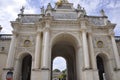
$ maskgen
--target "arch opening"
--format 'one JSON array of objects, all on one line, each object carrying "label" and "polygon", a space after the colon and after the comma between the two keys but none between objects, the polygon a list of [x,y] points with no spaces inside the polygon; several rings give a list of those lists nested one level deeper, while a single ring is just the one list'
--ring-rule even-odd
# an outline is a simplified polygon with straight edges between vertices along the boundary
[{"label": "arch opening", "polygon": [[97,61],[97,66],[99,77],[100,80],[104,80],[105,74],[104,76],[105,73],[104,68],[103,59],[99,56],[97,56],[97,60],[96,63]]},{"label": "arch opening", "polygon": [[22,62],[22,67],[21,71],[22,75],[22,80],[30,80],[31,72],[31,68],[32,60],[32,56],[31,55],[27,55],[23,57]]},{"label": "arch opening", "polygon": [[[52,54],[51,58],[52,56],[51,60],[52,58],[51,62],[53,62],[53,59],[58,56],[59,56],[63,57],[66,61],[67,65],[66,63],[67,69],[67,80],[76,80],[76,59],[74,46],[72,45],[68,42],[64,41],[59,41],[61,42],[57,42],[53,47],[52,50]],[[53,67],[53,65],[50,66]]]},{"label": "arch opening", "polygon": [[100,80],[111,80],[110,75],[109,77],[110,72],[110,68],[109,65],[110,67],[108,59],[106,55],[97,55],[96,60],[97,66],[99,77]]},{"label": "arch opening", "polygon": [[57,57],[56,56],[53,60],[53,64],[52,73],[52,80],[66,80],[67,78],[67,64],[65,58],[64,58],[60,56]]}]

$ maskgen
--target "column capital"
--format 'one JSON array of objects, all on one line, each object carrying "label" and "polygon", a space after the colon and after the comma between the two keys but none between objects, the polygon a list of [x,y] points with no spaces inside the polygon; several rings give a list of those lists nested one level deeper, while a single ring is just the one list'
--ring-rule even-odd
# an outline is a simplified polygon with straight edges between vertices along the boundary
[{"label": "column capital", "polygon": [[110,36],[114,36],[115,33],[114,33],[113,29],[109,29],[108,33]]},{"label": "column capital", "polygon": [[49,32],[50,30],[50,28],[48,27],[44,27],[43,31],[45,32]]},{"label": "column capital", "polygon": [[37,34],[41,34],[42,31],[39,30],[35,33]]},{"label": "column capital", "polygon": [[81,29],[81,32],[83,32],[87,33],[87,29]]},{"label": "column capital", "polygon": [[15,35],[17,37],[18,36],[18,32],[16,31],[12,31],[14,37]]}]

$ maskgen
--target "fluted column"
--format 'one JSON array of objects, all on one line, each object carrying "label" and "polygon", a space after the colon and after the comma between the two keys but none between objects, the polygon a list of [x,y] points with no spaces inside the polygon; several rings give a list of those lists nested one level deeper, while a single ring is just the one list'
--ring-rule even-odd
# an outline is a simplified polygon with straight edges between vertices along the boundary
[{"label": "fluted column", "polygon": [[91,62],[91,68],[95,70],[97,70],[96,59],[93,46],[92,33],[89,33],[88,36],[89,41],[90,45],[89,47],[90,49],[90,53],[91,55],[90,54]]},{"label": "fluted column", "polygon": [[41,64],[42,68],[46,68],[46,69],[49,67],[48,64],[49,55],[50,51],[49,53],[50,48],[49,50],[49,45],[50,43],[49,42],[50,38],[49,40],[50,36],[49,29],[49,25],[50,24],[46,23],[46,27],[44,28],[43,37],[43,46],[42,59],[42,63]]},{"label": "fluted column", "polygon": [[83,41],[82,39],[83,43],[83,50],[84,54],[83,52],[84,56],[84,67],[85,69],[89,69],[90,67],[89,58],[88,47],[87,38],[87,34],[85,30],[83,30],[82,33],[82,37]]},{"label": "fluted column", "polygon": [[38,31],[36,36],[36,40],[35,53],[35,58],[34,67],[35,69],[39,69],[40,67],[40,56],[41,52],[40,54],[41,46],[41,32]]},{"label": "fluted column", "polygon": [[13,34],[12,39],[10,45],[8,56],[7,61],[6,68],[13,68],[14,64],[14,58],[15,52],[16,40],[17,33],[13,31]]},{"label": "fluted column", "polygon": [[120,61],[119,63],[120,60],[118,51],[117,46],[115,40],[114,35],[110,35],[112,42],[114,54],[116,63],[116,69],[120,69]]}]

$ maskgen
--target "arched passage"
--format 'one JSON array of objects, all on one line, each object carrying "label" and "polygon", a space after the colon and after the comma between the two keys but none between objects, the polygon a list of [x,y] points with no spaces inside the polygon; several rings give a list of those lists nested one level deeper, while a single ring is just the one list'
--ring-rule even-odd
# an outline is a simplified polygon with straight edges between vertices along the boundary
[{"label": "arched passage", "polygon": [[99,80],[111,80],[109,73],[110,75],[110,67],[108,66],[110,66],[108,61],[109,61],[107,56],[103,54],[99,54],[98,56],[97,54],[96,60],[98,72],[99,76]]},{"label": "arched passage", "polygon": [[104,66],[103,59],[99,56],[97,56],[97,66],[99,75],[99,79],[102,80],[104,80],[104,75],[105,71],[104,70]]},{"label": "arched passage", "polygon": [[15,66],[14,75],[14,80],[30,80],[31,70],[32,61],[32,57],[30,53],[28,52],[21,52],[21,54],[20,52],[16,58]]},{"label": "arched passage", "polygon": [[62,80],[66,80],[67,78],[67,68],[66,64],[67,66],[66,61],[63,57],[57,56],[59,57],[55,57],[53,61],[53,65],[52,68],[53,66],[52,73],[52,80],[58,80],[58,79]]},{"label": "arched passage", "polygon": [[32,56],[28,54],[29,55],[24,56],[22,60],[22,67],[21,71],[22,75],[22,80],[30,80],[31,72],[31,68],[32,60]]},{"label": "arched passage", "polygon": [[51,59],[51,69],[52,67],[52,63],[54,58],[58,56],[60,56],[64,58],[65,58],[67,65],[67,80],[76,80],[77,76],[76,75],[76,50],[75,49],[77,40],[76,42],[76,39],[72,36],[67,34],[63,34],[58,36],[57,36],[53,42],[52,50]]}]

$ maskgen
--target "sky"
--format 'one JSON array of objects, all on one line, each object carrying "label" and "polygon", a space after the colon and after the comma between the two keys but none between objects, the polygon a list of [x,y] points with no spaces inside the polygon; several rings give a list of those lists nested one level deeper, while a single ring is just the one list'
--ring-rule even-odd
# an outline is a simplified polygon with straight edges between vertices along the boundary
[{"label": "sky", "polygon": [[[43,5],[44,6],[46,7],[48,3],[51,3],[54,8],[54,3],[58,2],[56,1],[58,0],[0,0],[0,24],[3,28],[1,33],[6,34],[11,33],[12,29],[10,22],[10,21],[14,21],[17,17],[17,16],[20,12],[21,7],[24,6],[25,6],[25,13],[28,14],[40,14],[40,9]],[[75,9],[78,3],[79,4],[83,7],[84,7],[87,13],[87,15],[100,15],[100,10],[103,9],[104,9],[105,12],[108,17],[108,18],[112,23],[116,23],[117,25],[115,29],[114,28],[115,34],[116,36],[120,36],[120,19],[119,21],[120,17],[120,0],[67,0],[71,3],[75,3],[74,4]]]},{"label": "sky", "polygon": [[[24,6],[25,8],[25,12],[23,13],[28,14],[40,14],[40,9],[43,5],[44,6],[46,7],[48,3],[51,3],[52,5],[52,7],[54,7],[54,3],[58,2],[56,1],[58,0],[0,0],[0,24],[3,28],[1,32],[3,34],[11,34],[12,28],[10,22],[10,21],[14,21],[17,17],[17,16],[20,12],[21,7]],[[117,25],[115,29],[114,28],[115,34],[116,36],[120,36],[120,0],[67,0],[71,3],[73,3],[75,8],[76,8],[77,4],[79,4],[83,7],[84,7],[87,13],[87,15],[94,15],[99,16],[100,14],[100,10],[103,9],[104,9],[105,12],[108,17],[108,18],[112,23],[116,23]],[[55,68],[61,66],[59,65],[63,65],[64,64],[57,65],[60,61],[57,60],[55,63]],[[62,66],[64,67],[60,67],[61,71],[65,66]]]},{"label": "sky", "polygon": [[60,57],[56,57],[53,61],[53,71],[55,69],[59,69],[61,71],[65,70],[67,66],[66,64],[66,60],[62,57],[58,56]]}]

